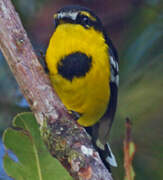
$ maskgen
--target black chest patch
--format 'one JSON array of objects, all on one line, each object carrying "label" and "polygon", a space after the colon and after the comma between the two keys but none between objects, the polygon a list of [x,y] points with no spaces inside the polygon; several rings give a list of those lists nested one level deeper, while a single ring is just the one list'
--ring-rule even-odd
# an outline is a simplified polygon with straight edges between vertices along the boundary
[{"label": "black chest patch", "polygon": [[87,56],[86,54],[80,52],[76,52],[64,57],[58,64],[57,69],[58,67],[58,73],[68,80],[72,81],[74,77],[80,77],[85,76],[88,71],[90,70],[91,66],[92,58]]}]

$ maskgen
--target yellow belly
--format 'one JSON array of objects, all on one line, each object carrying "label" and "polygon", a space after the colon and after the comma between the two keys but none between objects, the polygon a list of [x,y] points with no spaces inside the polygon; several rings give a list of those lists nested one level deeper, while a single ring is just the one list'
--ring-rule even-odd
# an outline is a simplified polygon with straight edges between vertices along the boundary
[{"label": "yellow belly", "polygon": [[[102,116],[105,112],[109,102],[110,94],[109,80],[110,82],[110,66],[109,61],[108,48],[103,37],[102,33],[96,31],[92,28],[88,29],[87,30],[80,25],[64,24],[59,26],[53,34],[46,54],[46,60],[50,73],[50,77],[52,84],[54,88],[61,100],[68,110],[73,110],[83,115],[78,119],[78,123],[84,126],[90,126],[96,123]],[[78,51],[84,53],[92,57],[92,66],[90,70],[84,77],[76,78],[70,81],[62,77],[58,72],[56,67],[61,58],[72,53]]]}]

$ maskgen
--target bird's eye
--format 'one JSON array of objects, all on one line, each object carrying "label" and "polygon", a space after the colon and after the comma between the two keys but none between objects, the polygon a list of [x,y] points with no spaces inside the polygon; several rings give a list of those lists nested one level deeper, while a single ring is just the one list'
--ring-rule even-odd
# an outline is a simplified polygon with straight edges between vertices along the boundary
[{"label": "bird's eye", "polygon": [[77,21],[77,22],[85,26],[89,26],[90,22],[89,24],[89,18],[86,16],[80,14],[79,16],[78,14]]},{"label": "bird's eye", "polygon": [[87,24],[89,20],[87,16],[83,16],[85,17],[82,17],[82,22],[86,23]]}]

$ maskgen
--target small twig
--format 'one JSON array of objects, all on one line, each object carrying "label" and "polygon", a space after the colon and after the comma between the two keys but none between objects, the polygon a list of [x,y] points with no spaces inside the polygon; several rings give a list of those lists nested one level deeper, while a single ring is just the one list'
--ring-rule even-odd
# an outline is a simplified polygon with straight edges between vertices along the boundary
[{"label": "small twig", "polygon": [[124,163],[125,171],[126,177],[125,175],[125,180],[134,180],[135,175],[134,171],[132,167],[132,163],[134,155],[136,151],[135,149],[135,145],[132,140],[131,135],[131,129],[132,125],[131,122],[129,118],[127,118],[126,121],[126,133],[124,143]]},{"label": "small twig", "polygon": [[103,164],[98,154],[93,147],[91,142],[84,129],[76,124],[67,112],[67,111],[52,88],[50,84],[49,79],[45,73],[36,56],[34,52],[30,42],[18,16],[10,0],[0,0],[0,48],[14,75],[19,85],[21,90],[28,102],[38,122],[41,126],[41,133],[46,144],[51,154],[57,158],[67,169],[72,176],[76,179],[85,180],[112,180],[111,174],[107,170]]}]

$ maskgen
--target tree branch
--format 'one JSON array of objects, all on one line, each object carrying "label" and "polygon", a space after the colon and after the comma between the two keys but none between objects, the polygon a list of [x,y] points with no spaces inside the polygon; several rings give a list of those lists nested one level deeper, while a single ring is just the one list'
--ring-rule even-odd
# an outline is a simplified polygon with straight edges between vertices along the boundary
[{"label": "tree branch", "polygon": [[45,73],[36,56],[33,50],[30,42],[18,16],[13,7],[10,0],[0,0],[0,46],[1,50],[7,61],[19,85],[21,90],[28,102],[37,120],[41,127],[41,133],[46,144],[51,154],[57,158],[67,169],[72,176],[76,179],[85,180],[112,180],[111,174],[107,170],[101,161],[100,157],[93,147],[91,142],[89,138],[84,129],[77,124],[70,116],[52,88],[49,81],[48,77]]}]

